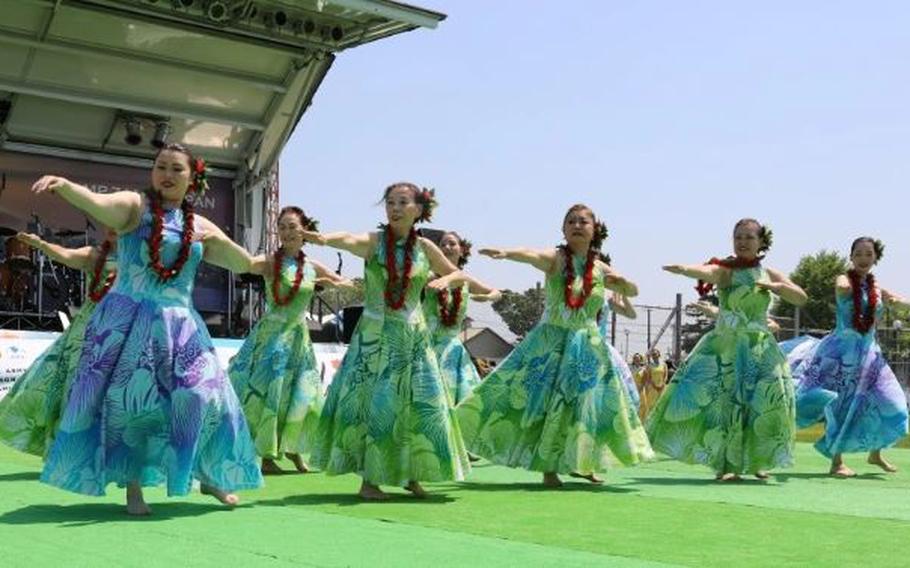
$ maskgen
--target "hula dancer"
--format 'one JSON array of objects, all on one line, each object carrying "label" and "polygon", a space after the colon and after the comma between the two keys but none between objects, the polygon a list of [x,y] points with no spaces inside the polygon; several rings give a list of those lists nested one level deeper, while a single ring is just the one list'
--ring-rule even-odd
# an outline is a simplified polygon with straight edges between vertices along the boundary
[{"label": "hula dancer", "polygon": [[41,354],[17,381],[0,403],[0,440],[21,451],[41,457],[45,457],[57,431],[62,411],[66,404],[82,350],[86,326],[97,304],[111,288],[116,277],[116,267],[111,254],[116,250],[116,234],[108,230],[105,240],[97,248],[89,246],[73,249],[47,242],[34,234],[20,233],[16,238],[39,250],[55,261],[72,268],[87,272],[90,276],[87,296],[72,322],[45,352]]},{"label": "hula dancer", "polygon": [[889,366],[876,339],[875,326],[887,304],[906,308],[910,306],[905,299],[879,286],[872,272],[873,267],[881,259],[884,248],[881,242],[870,237],[859,237],[851,245],[852,268],[836,279],[836,329],[815,345],[812,357],[797,369],[799,388],[797,394],[797,423],[802,428],[821,421],[825,421],[825,434],[815,444],[816,449],[831,460],[830,474],[847,479],[856,475],[843,461],[843,453],[868,452],[868,462],[890,473],[898,469],[881,455],[882,450],[891,446],[908,433],[908,413],[906,395],[892,370]]},{"label": "hula dancer", "polygon": [[205,166],[180,145],[170,144],[160,150],[153,165],[151,189],[144,195],[128,191],[101,195],[61,177],[45,176],[33,185],[34,193],[52,192],[119,233],[117,281],[96,307],[87,325],[83,350],[68,400],[41,476],[42,482],[85,495],[104,495],[108,483],[126,487],[127,511],[133,515],[149,515],[141,488],[166,483],[168,495],[187,495],[195,479],[201,481],[201,491],[232,507],[239,501],[234,490],[260,487],[262,480],[252,442],[239,402],[218,360],[204,321],[192,307],[191,293],[196,272],[202,259],[235,272],[249,272],[252,258],[209,220],[195,214],[187,194],[205,190]]},{"label": "hula dancer", "polygon": [[[456,406],[482,381],[459,335],[466,317],[469,300],[494,302],[502,296],[499,291],[465,275],[467,281],[458,288],[437,291],[432,289],[427,289],[424,302],[424,311],[443,378]],[[470,255],[471,243],[462,238],[456,232],[448,232],[440,239],[440,249],[449,261],[460,269],[465,266]]]},{"label": "hula dancer", "polygon": [[433,192],[402,181],[386,188],[383,197],[388,222],[377,231],[366,234],[304,232],[307,240],[345,250],[365,259],[365,308],[341,365],[329,387],[310,462],[330,475],[356,472],[363,479],[359,495],[366,500],[388,500],[380,485],[401,485],[417,497],[426,497],[421,481],[461,480],[470,467],[445,384],[438,366],[421,305],[421,295],[431,272],[441,276],[428,284],[435,291],[463,285],[463,275],[431,241],[418,235],[414,223],[429,220],[435,203]]},{"label": "hula dancer", "polygon": [[640,407],[640,397],[636,380],[636,375],[611,340],[610,328],[612,312],[630,319],[635,319],[637,314],[629,299],[621,294],[614,291],[609,300],[604,305],[598,318],[598,327],[610,353],[612,363],[618,371],[625,386],[631,402],[637,414]]},{"label": "hula dancer", "polygon": [[257,453],[262,456],[262,474],[279,474],[284,472],[275,462],[283,454],[291,460],[299,473],[310,471],[300,454],[309,452],[323,400],[320,374],[305,318],[317,283],[342,284],[347,282],[304,253],[302,230],[316,230],[317,222],[306,216],[301,208],[290,206],[281,210],[278,219],[278,234],[281,247],[272,255],[262,255],[254,258],[252,272],[264,277],[268,312],[259,320],[230,364],[229,375],[253,435]]},{"label": "hula dancer", "polygon": [[716,327],[704,335],[677,372],[648,419],[648,431],[654,449],[680,461],[707,465],[715,471],[717,479],[723,481],[739,480],[742,473],[752,474],[761,479],[768,479],[767,469],[791,466],[795,431],[793,386],[787,361],[767,324],[771,292],[796,305],[806,304],[806,293],[780,272],[762,266],[763,253],[771,247],[771,232],[754,219],[743,219],[736,223],[733,236],[735,256],[701,265],[668,265],[664,270],[700,280],[698,288],[702,297],[717,285],[720,304]]},{"label": "hula dancer", "polygon": [[552,249],[484,249],[479,252],[496,259],[507,259],[530,264],[545,273],[545,308],[542,319],[457,410],[469,450],[497,464],[542,472],[544,486],[561,487],[560,473],[577,475],[598,484],[603,481],[595,475],[606,470],[612,460],[631,465],[651,456],[650,445],[597,325],[597,315],[603,306],[606,288],[630,297],[637,295],[637,287],[598,258],[600,247],[606,236],[606,227],[598,221],[590,207],[580,204],[570,207],[561,224],[566,243]]}]

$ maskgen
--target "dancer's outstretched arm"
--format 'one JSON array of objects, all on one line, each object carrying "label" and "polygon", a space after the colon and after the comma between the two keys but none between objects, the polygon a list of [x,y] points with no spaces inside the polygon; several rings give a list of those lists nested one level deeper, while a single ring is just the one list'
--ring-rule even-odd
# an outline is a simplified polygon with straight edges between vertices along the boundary
[{"label": "dancer's outstretched arm", "polygon": [[75,269],[82,271],[90,271],[94,262],[93,253],[93,247],[87,246],[74,249],[68,248],[52,243],[48,242],[33,234],[19,232],[15,238],[42,252],[55,261]]},{"label": "dancer's outstretched arm", "polygon": [[209,263],[226,269],[236,273],[249,273],[253,271],[254,258],[244,249],[227,236],[219,227],[204,217],[195,215],[204,245],[204,260]]},{"label": "dancer's outstretched arm", "polygon": [[721,286],[726,285],[729,281],[729,275],[730,271],[722,266],[710,264],[685,265],[681,264],[671,264],[662,267],[665,271]]},{"label": "dancer's outstretched arm", "polygon": [[521,247],[508,249],[496,248],[484,248],[479,250],[478,253],[496,259],[505,259],[523,263],[529,264],[542,271],[548,273],[552,271],[556,261],[557,253],[557,249],[533,249]]},{"label": "dancer's outstretched arm", "polygon": [[86,187],[75,183],[63,177],[48,175],[40,178],[32,187],[32,191],[37,194],[46,192],[55,193],[74,206],[118,233],[124,232],[133,226],[138,222],[142,204],[142,198],[140,194],[130,191],[123,191],[107,194],[96,194]]},{"label": "dancer's outstretched arm", "polygon": [[429,261],[431,270],[440,277],[429,282],[427,286],[437,291],[460,286],[464,284],[467,280],[466,276],[460,269],[447,259],[440,249],[430,240],[424,237],[420,237],[419,242],[426,254]]},{"label": "dancer's outstretched arm", "polygon": [[313,265],[317,276],[317,284],[322,285],[326,285],[331,287],[353,289],[354,285],[352,281],[332,271],[322,263],[311,258],[310,261]]},{"label": "dancer's outstretched arm", "polygon": [[249,273],[264,277],[271,274],[273,269],[272,263],[273,259],[272,255],[261,254],[252,257]]},{"label": "dancer's outstretched arm", "polygon": [[637,315],[636,311],[629,298],[622,294],[615,291],[609,301],[611,308],[618,314],[629,319],[636,319]]},{"label": "dancer's outstretched arm", "polygon": [[808,297],[804,290],[793,282],[784,274],[776,270],[768,268],[766,269],[770,279],[770,283],[766,282],[757,282],[756,285],[777,295],[784,300],[796,306],[803,306],[808,302]]},{"label": "dancer's outstretched arm", "polygon": [[604,262],[597,260],[604,274],[604,284],[606,288],[619,293],[628,298],[634,297],[638,295],[638,289],[637,285],[620,274],[609,265]]},{"label": "dancer's outstretched arm", "polygon": [[842,275],[838,275],[835,281],[835,287],[837,295],[848,295],[852,293],[852,287],[849,278],[844,274],[840,274]]},{"label": "dancer's outstretched arm", "polygon": [[910,309],[910,300],[908,300],[902,296],[899,295],[886,289],[881,289],[883,299],[886,305],[899,307],[906,308]]},{"label": "dancer's outstretched arm", "polygon": [[378,239],[378,233],[373,233],[357,234],[346,232],[320,233],[316,231],[309,231],[305,230],[301,232],[305,241],[315,244],[344,250],[359,257],[364,259],[368,258],[373,250]]},{"label": "dancer's outstretched arm", "polygon": [[[711,320],[716,320],[720,311],[719,307],[705,301],[700,301],[686,306],[696,309]],[[772,333],[776,334],[782,329],[776,321],[769,317],[768,316],[766,323],[769,329]]]},{"label": "dancer's outstretched arm", "polygon": [[477,279],[469,275],[465,275],[469,286],[469,291],[471,294],[471,299],[478,302],[496,302],[503,296],[500,290],[489,286]]},{"label": "dancer's outstretched arm", "polygon": [[702,313],[705,316],[711,319],[717,319],[719,312],[719,307],[714,305],[709,302],[700,300],[700,301],[693,303],[689,304],[687,307],[695,309]]}]

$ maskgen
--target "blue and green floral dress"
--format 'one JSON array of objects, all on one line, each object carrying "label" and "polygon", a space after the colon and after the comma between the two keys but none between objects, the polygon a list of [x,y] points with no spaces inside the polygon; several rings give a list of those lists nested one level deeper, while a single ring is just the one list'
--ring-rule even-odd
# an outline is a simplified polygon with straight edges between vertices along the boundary
[{"label": "blue and green floral dress", "polygon": [[[203,256],[203,242],[193,242],[187,262],[177,276],[163,283],[149,265],[148,239],[153,218],[146,209],[136,230],[120,236],[118,243],[118,277],[113,287],[96,307],[87,325],[82,352],[71,390],[41,476],[41,481],[73,492],[101,496],[110,482],[123,487],[134,480],[145,486],[166,484],[168,495],[185,495],[191,490],[194,479],[225,491],[260,487],[262,480],[253,445],[240,405],[224,370],[220,366],[206,326],[192,306],[193,281]],[[161,255],[164,266],[172,266],[179,253],[184,222],[181,209],[166,210]]]},{"label": "blue and green floral dress", "polygon": [[[604,304],[603,273],[595,264],[592,292],[582,307],[572,311],[564,302],[565,278],[563,271],[546,275],[545,286],[545,310],[541,320],[514,350],[457,409],[468,450],[497,464],[543,472],[590,474],[604,471],[615,462],[630,465],[651,457],[652,452],[634,405],[597,324],[597,315]],[[585,258],[575,257],[575,292],[580,294]]]},{"label": "blue and green floral dress", "polygon": [[757,281],[768,281],[765,269],[759,266],[732,270],[730,286],[719,289],[720,310],[714,328],[703,336],[674,376],[648,418],[647,428],[654,449],[680,461],[707,465],[719,474],[759,473],[770,469],[792,465],[795,439],[795,412],[793,384],[787,359],[767,326],[767,316],[772,294],[756,285]]},{"label": "blue and green floral dress", "polygon": [[[414,247],[411,276],[403,307],[399,311],[387,307],[384,296],[388,274],[385,264],[385,238],[381,232],[375,250],[365,263],[365,307],[345,356],[328,390],[310,462],[330,474],[355,473],[374,485],[405,485],[410,481],[461,480],[469,469],[468,459],[448,391],[438,365],[421,305],[421,294],[430,272],[428,259],[419,241]],[[397,274],[402,274],[405,239],[396,241]]]},{"label": "blue and green floral dress", "polygon": [[[230,363],[229,374],[253,435],[258,454],[264,458],[277,459],[284,453],[304,453],[309,452],[323,402],[320,372],[310,338],[306,320],[306,313],[314,293],[316,274],[312,263],[304,261],[303,276],[297,294],[285,305],[276,304],[271,284],[266,287],[268,311],[252,330],[239,351]],[[285,256],[282,261],[279,292],[285,298],[293,286],[298,264],[294,257]]]}]

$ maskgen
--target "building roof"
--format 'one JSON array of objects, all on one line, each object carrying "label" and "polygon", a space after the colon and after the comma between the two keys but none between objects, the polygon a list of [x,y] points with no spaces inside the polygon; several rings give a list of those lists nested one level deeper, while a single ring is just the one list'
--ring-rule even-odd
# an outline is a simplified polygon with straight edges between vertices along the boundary
[{"label": "building roof", "polygon": [[470,327],[463,331],[463,340],[466,344],[479,336],[487,334],[504,344],[512,347],[511,343],[505,339],[491,328],[487,327]]}]

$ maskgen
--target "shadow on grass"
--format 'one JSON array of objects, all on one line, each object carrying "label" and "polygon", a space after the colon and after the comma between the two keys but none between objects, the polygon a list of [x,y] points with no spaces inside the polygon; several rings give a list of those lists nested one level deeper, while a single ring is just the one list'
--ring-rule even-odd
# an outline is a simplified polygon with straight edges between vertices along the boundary
[{"label": "shadow on grass", "polygon": [[588,493],[630,493],[638,491],[627,487],[622,487],[608,483],[596,484],[585,482],[564,481],[563,487],[555,488],[545,487],[541,482],[515,482],[511,483],[489,482],[461,482],[454,486],[457,489],[473,492],[499,492],[520,491],[550,493],[581,492]]},{"label": "shadow on grass", "polygon": [[866,480],[885,481],[890,479],[891,475],[883,472],[866,473],[862,473],[850,478],[840,478],[832,475],[826,472],[794,472],[790,473],[780,473],[771,475],[778,481],[787,481],[791,479],[802,479],[806,480],[821,479],[831,480],[833,482],[848,482],[852,480]]},{"label": "shadow on grass", "polygon": [[292,506],[335,505],[342,507],[359,506],[375,506],[380,507],[386,504],[395,505],[421,505],[426,506],[441,505],[457,501],[444,493],[436,493],[430,492],[426,498],[422,499],[411,496],[411,494],[387,492],[390,498],[385,501],[370,501],[362,499],[356,492],[350,493],[311,493],[289,496],[277,499],[255,501],[255,506]]},{"label": "shadow on grass", "polygon": [[20,472],[8,474],[0,475],[0,482],[9,481],[37,481],[40,477],[40,472],[34,471],[27,472]]},{"label": "shadow on grass", "polygon": [[[76,527],[115,522],[148,522],[163,521],[187,517],[196,517],[206,514],[233,510],[217,503],[205,504],[186,502],[164,502],[150,504],[152,515],[137,518],[127,514],[125,504],[101,503],[92,503],[68,505],[31,505],[0,515],[0,524],[17,525],[52,524],[64,527]],[[247,504],[233,508],[242,509],[252,506]]]},{"label": "shadow on grass", "polygon": [[781,477],[786,474],[775,474],[771,473],[769,479],[765,480],[759,479],[751,475],[742,475],[739,480],[732,481],[719,481],[713,477],[695,478],[669,477],[671,478],[653,477],[633,477],[627,478],[629,483],[637,485],[668,486],[715,486],[719,487],[730,486],[762,486],[764,485],[773,486],[775,481],[787,481]]},{"label": "shadow on grass", "polygon": [[627,482],[634,485],[640,485],[645,486],[649,485],[656,486],[702,486],[732,484],[741,484],[749,481],[748,479],[738,482],[733,482],[721,483],[713,478],[653,477],[628,477]]}]

